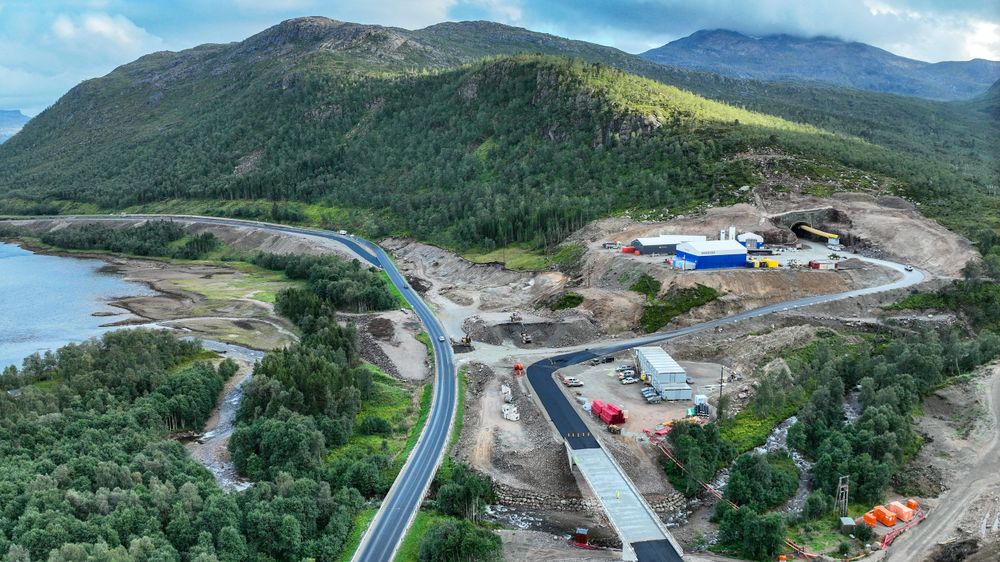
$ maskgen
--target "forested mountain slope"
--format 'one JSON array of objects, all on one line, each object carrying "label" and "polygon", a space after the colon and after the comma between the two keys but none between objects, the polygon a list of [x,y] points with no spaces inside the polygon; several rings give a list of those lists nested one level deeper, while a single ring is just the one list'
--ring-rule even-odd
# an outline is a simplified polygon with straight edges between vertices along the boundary
[{"label": "forested mountain slope", "polygon": [[[414,31],[306,18],[285,22],[239,43],[152,54],[100,78],[81,83],[0,149],[0,213],[21,211],[30,200],[57,200],[90,203],[109,210],[170,199],[259,199],[308,201],[332,210],[337,221],[376,235],[404,231],[448,246],[486,248],[518,241],[548,247],[587,221],[626,208],[682,211],[704,202],[735,202],[756,179],[738,153],[766,147],[900,178],[904,187],[944,218],[959,223],[991,169],[989,145],[996,140],[969,107],[871,94],[844,101],[837,91],[772,85],[675,70],[608,48],[484,22],[445,24]],[[778,109],[775,113],[851,135],[839,137],[818,128],[722,104],[601,65],[535,55],[508,56],[467,63],[484,55],[528,50],[568,54],[613,65],[737,103]],[[884,108],[900,117],[886,124]]]},{"label": "forested mountain slope", "polygon": [[969,99],[981,94],[1000,76],[1000,62],[981,59],[932,63],[902,57],[870,45],[827,37],[802,38],[783,34],[752,37],[730,30],[703,30],[643,53],[643,57],[655,62],[738,77],[762,80],[818,81],[838,86],[938,100],[956,100]]}]

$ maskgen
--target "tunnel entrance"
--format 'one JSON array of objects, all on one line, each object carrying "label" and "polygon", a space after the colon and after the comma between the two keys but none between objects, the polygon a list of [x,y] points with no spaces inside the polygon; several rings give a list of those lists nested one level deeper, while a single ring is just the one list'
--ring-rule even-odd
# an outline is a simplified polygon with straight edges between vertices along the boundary
[{"label": "tunnel entrance", "polygon": [[797,239],[814,241],[827,244],[832,243],[852,246],[857,244],[861,241],[850,234],[851,221],[846,214],[834,208],[827,207],[816,209],[790,212],[772,216],[770,220],[777,226],[785,228],[792,232]]}]

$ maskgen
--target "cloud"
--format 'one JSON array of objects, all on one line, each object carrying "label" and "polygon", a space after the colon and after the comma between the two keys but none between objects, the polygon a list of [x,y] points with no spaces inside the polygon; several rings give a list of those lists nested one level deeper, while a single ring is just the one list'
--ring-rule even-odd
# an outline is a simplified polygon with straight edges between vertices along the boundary
[{"label": "cloud", "polygon": [[308,15],[416,29],[446,20],[486,19],[612,46],[635,54],[703,29],[727,28],[755,35],[785,33],[802,36],[826,35],[868,43],[908,57],[931,61],[982,58],[1000,60],[1000,0],[421,0],[75,0],[0,0],[0,108],[14,105],[36,113],[81,80],[99,76],[148,52],[164,49],[178,50],[209,42],[240,41],[284,19]]},{"label": "cloud", "polygon": [[93,51],[126,54],[145,53],[162,47],[163,43],[162,39],[149,33],[124,16],[104,13],[87,13],[75,18],[65,14],[60,14],[55,17],[51,25],[52,39],[63,47],[75,49],[89,49]]},{"label": "cloud", "polygon": [[[964,0],[813,0],[805,3],[800,0],[702,0],[696,1],[674,0],[549,0],[542,2],[490,0],[518,10],[518,17],[507,22],[566,36],[608,44],[630,52],[643,51],[702,29],[729,29],[756,35],[783,33],[801,36],[823,35],[864,42],[923,60],[967,59],[976,56],[1000,59],[1000,52],[987,35],[993,30],[983,24],[1000,24],[1000,2]],[[473,13],[471,1],[463,5],[463,15]],[[503,10],[492,10],[495,15],[503,17]]]}]

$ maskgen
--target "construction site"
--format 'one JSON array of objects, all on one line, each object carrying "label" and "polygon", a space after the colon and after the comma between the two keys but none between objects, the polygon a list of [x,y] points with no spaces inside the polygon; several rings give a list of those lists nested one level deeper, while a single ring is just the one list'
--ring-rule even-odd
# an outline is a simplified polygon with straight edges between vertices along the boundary
[{"label": "construction site", "polygon": [[[511,559],[572,560],[634,559],[636,553],[621,539],[632,533],[653,545],[655,537],[667,536],[683,547],[685,560],[724,560],[717,554],[702,553],[718,532],[709,518],[720,492],[708,481],[704,492],[688,498],[671,486],[662,467],[671,460],[661,446],[674,423],[706,423],[717,418],[720,397],[725,397],[730,417],[744,409],[758,392],[762,374],[781,366],[781,351],[807,345],[825,330],[864,333],[892,320],[931,328],[954,320],[945,315],[931,317],[882,312],[880,307],[899,299],[907,290],[888,291],[799,308],[780,308],[780,303],[896,283],[915,269],[923,273],[922,287],[932,288],[948,282],[977,254],[967,241],[923,217],[910,203],[892,196],[845,192],[828,197],[768,195],[766,182],[753,203],[710,209],[701,214],[652,223],[625,217],[595,221],[565,241],[586,248],[578,265],[541,272],[511,271],[498,264],[475,264],[440,249],[409,240],[387,240],[403,271],[427,284],[423,296],[433,304],[449,332],[467,383],[463,430],[452,455],[493,478],[498,501],[490,516],[517,530],[504,533],[504,554]],[[605,354],[600,352],[637,335],[648,297],[628,288],[643,274],[660,281],[659,297],[687,287],[710,286],[719,296],[672,319],[661,331],[676,330],[770,306],[778,307],[772,313],[665,341]],[[890,497],[884,504],[868,505],[849,525],[874,525],[875,539],[860,546],[873,561],[902,550],[933,520],[938,501],[928,489],[928,496]],[[585,453],[593,440],[610,456],[612,473],[620,472],[639,497],[636,509],[654,512],[664,532],[622,528],[612,511],[627,491],[616,489],[607,497]],[[531,368],[555,357],[573,357],[563,366],[552,364],[549,378],[583,425],[564,435]],[[550,303],[569,291],[582,297],[578,307],[551,311]],[[919,542],[925,549],[963,535],[952,527]],[[918,458],[955,439],[942,434],[925,444]],[[1000,538],[989,520],[986,535],[975,537],[978,548]],[[772,441],[787,449],[780,432],[791,424],[780,424]],[[883,259],[899,265],[899,270],[881,264]],[[843,521],[844,538],[850,536],[848,521]],[[797,495],[809,494],[806,480]],[[996,516],[998,505],[982,517]],[[802,549],[799,556],[820,556]]]},{"label": "construction site", "polygon": [[[891,325],[919,333],[959,323],[955,314],[885,309],[915,289],[932,290],[950,283],[977,254],[968,241],[921,216],[916,208],[895,196],[847,193],[827,197],[768,195],[765,183],[754,203],[720,207],[656,222],[620,216],[590,223],[564,241],[581,249],[579,261],[540,271],[515,271],[495,263],[475,263],[440,248],[407,239],[383,239],[411,288],[435,308],[466,384],[461,432],[449,454],[492,479],[496,499],[486,516],[503,526],[504,554],[509,560],[659,560],[656,553],[683,553],[683,560],[728,560],[716,551],[720,525],[711,519],[725,489],[731,466],[723,467],[692,495],[684,495],[664,470],[675,463],[668,437],[678,424],[706,425],[719,419],[721,403],[728,418],[747,410],[774,374],[790,370],[783,355],[834,335],[854,346]],[[852,557],[874,560],[976,560],[1000,547],[1000,475],[994,466],[1000,446],[1000,370],[993,365],[963,383],[933,391],[915,422],[924,443],[902,471],[905,493],[889,488],[883,501],[858,504],[848,482],[849,521],[786,546],[787,553],[811,559],[844,559],[836,553],[839,542],[850,542]],[[432,371],[413,311],[401,310],[339,317],[357,326],[363,358],[397,378],[424,382]],[[711,287],[714,297],[682,310],[651,333],[642,326],[646,312],[695,287]],[[788,451],[803,476],[814,464],[787,443],[794,416],[776,421],[759,452]],[[297,252],[319,251],[292,237],[252,241],[240,228],[207,227],[240,248],[294,246]],[[792,517],[814,488],[806,475],[780,512]],[[852,540],[851,525],[875,530],[869,541]],[[566,294],[577,295],[569,307],[556,306]],[[976,487],[956,486],[954,482],[977,481]],[[57,219],[37,227],[59,228]]]}]

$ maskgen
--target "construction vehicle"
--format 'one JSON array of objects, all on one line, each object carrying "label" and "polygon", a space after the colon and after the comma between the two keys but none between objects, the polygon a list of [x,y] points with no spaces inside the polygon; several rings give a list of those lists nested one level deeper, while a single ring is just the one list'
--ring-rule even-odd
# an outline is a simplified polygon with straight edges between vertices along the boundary
[{"label": "construction vehicle", "polygon": [[471,338],[472,337],[467,334],[465,334],[461,337],[461,341],[460,339],[462,345],[471,346],[472,342]]},{"label": "construction vehicle", "polygon": [[622,429],[620,426],[613,424],[607,426],[607,429],[611,434],[620,435],[622,431]]},{"label": "construction vehicle", "polygon": [[515,377],[519,376],[523,376],[525,372],[525,366],[521,363],[515,363],[512,368],[512,373]]},{"label": "construction vehicle", "polygon": [[532,338],[528,332],[522,331],[520,334],[522,344],[528,344],[532,343]]},{"label": "construction vehicle", "polygon": [[522,321],[522,317],[519,313],[515,311],[510,314],[510,322],[514,323],[518,323]]}]

